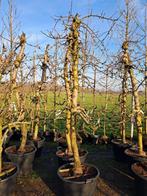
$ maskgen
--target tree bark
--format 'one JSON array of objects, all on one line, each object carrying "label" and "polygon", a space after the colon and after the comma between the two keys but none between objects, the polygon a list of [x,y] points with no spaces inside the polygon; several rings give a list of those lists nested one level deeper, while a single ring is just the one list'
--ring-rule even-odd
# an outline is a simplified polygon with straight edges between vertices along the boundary
[{"label": "tree bark", "polygon": [[71,64],[72,70],[72,80],[73,86],[72,93],[71,110],[72,116],[71,121],[71,134],[72,148],[74,157],[74,161],[75,165],[74,166],[74,170],[75,174],[81,174],[83,173],[80,158],[77,143],[76,132],[75,125],[76,117],[74,114],[75,111],[77,107],[78,91],[79,84],[78,83],[78,72],[79,54],[79,32],[78,30],[80,26],[80,21],[78,18],[78,16],[75,16],[73,20],[72,29],[71,27],[72,39],[72,48],[71,52],[72,60]]},{"label": "tree bark", "polygon": [[131,66],[129,69],[130,79],[131,77],[132,88],[134,99],[135,104],[136,120],[137,127],[138,141],[138,152],[140,155],[144,154],[143,148],[142,137],[142,112],[140,108],[140,104],[138,92],[137,87],[138,89],[137,82],[137,81],[133,71],[133,69]]},{"label": "tree bark", "polygon": [[124,64],[123,72],[122,87],[121,103],[121,121],[120,126],[121,124],[121,130],[122,142],[125,143],[126,143],[126,110],[127,94],[127,84],[128,70],[126,66]]},{"label": "tree bark", "polygon": [[22,135],[22,139],[21,144],[18,150],[18,152],[23,152],[21,153],[25,152],[25,148],[27,140],[27,133],[26,124],[24,123],[22,123],[21,130]]}]

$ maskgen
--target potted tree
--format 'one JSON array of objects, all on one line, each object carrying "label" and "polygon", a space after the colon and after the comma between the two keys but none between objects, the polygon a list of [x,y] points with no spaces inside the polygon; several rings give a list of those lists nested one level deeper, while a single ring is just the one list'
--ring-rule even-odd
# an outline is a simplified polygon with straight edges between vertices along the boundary
[{"label": "potted tree", "polygon": [[135,180],[135,184],[134,182],[136,194],[137,196],[142,195],[140,196],[145,196],[147,192],[147,162],[136,162],[138,163],[134,163],[131,167],[132,170],[134,174]]},{"label": "potted tree", "polygon": [[126,53],[128,49],[128,39],[129,31],[128,33],[129,27],[129,5],[128,1],[124,1],[126,2],[126,6],[125,25],[125,40],[122,45],[123,55],[120,62],[121,63],[122,75],[122,92],[120,98],[121,113],[120,128],[120,134],[121,138],[112,140],[113,148],[114,155],[116,160],[121,161],[127,161],[127,157],[124,152],[127,149],[131,147],[131,142],[128,142],[126,139],[126,115],[127,105],[126,107],[127,99],[127,88],[128,72],[129,68],[128,67],[128,63],[126,60]]},{"label": "potted tree", "polygon": [[127,149],[125,150],[125,154],[130,157],[132,162],[141,161],[145,161],[147,160],[147,156],[145,151],[143,149],[143,144],[142,123],[142,119],[143,113],[140,106],[140,102],[139,98],[138,89],[137,80],[134,73],[134,69],[133,64],[130,58],[129,51],[128,53],[128,48],[129,42],[127,41],[128,42],[124,42],[125,48],[124,54],[123,58],[127,67],[129,76],[130,76],[131,84],[132,88],[132,92],[134,99],[135,118],[137,129],[137,146],[134,148]]},{"label": "potted tree", "polygon": [[[130,156],[130,162],[136,162],[147,161],[147,155],[145,150],[143,147],[143,132],[142,121],[143,113],[141,109],[139,96],[138,89],[138,82],[136,77],[134,73],[134,66],[132,60],[131,62],[130,54],[128,50],[129,46],[129,42],[126,42],[125,45],[126,45],[126,49],[124,53],[124,59],[126,63],[126,65],[128,69],[128,73],[130,77],[131,82],[132,92],[134,99],[134,105],[135,119],[137,130],[137,145],[133,148],[132,148],[125,150],[125,154],[126,153],[129,158]],[[132,166],[133,171],[134,170],[136,176],[136,171],[141,169],[140,168],[143,166],[139,164],[135,164],[137,165]],[[140,172],[138,172],[138,175],[140,175]]]},{"label": "potted tree", "polygon": [[[12,98],[13,93],[16,93],[16,96],[19,100],[18,115],[15,116],[16,119],[17,117],[17,122],[9,123],[8,123],[10,128],[21,128],[22,140],[19,148],[15,145],[16,146],[11,146],[5,149],[5,153],[7,154],[8,158],[19,165],[20,173],[26,175],[30,173],[32,168],[32,162],[34,158],[34,154],[36,150],[36,148],[31,146],[27,146],[26,144],[27,140],[27,127],[25,127],[31,123],[25,122],[24,123],[25,116],[24,103],[23,105],[24,99],[23,101],[23,96],[18,97],[17,85],[16,80],[17,82],[17,77],[18,71],[25,55],[24,54],[26,39],[25,33],[22,33],[21,37],[20,35],[20,40],[18,45],[15,50],[20,47],[19,53],[17,54],[16,52],[16,57],[14,56],[15,57],[13,62],[12,63],[12,58],[10,54],[9,64],[13,65],[13,69],[11,66],[10,88],[10,92],[8,98],[8,108],[10,104],[9,102],[13,99]],[[11,117],[12,113],[11,111],[11,114],[9,118]]]},{"label": "potted tree", "polygon": [[[12,195],[12,190],[14,189],[14,185],[18,171],[18,167],[16,163],[14,163],[6,162],[8,163],[2,162],[2,154],[6,140],[9,138],[10,133],[12,130],[11,124],[9,124],[10,119],[12,116],[11,110],[11,106],[10,102],[12,97],[12,93],[14,92],[14,88],[16,88],[16,79],[17,73],[21,63],[24,56],[24,51],[26,39],[25,40],[25,35],[23,32],[21,36],[20,35],[20,40],[14,51],[10,50],[7,54],[7,50],[3,44],[3,47],[2,52],[0,55],[0,85],[2,82],[3,76],[8,74],[9,72],[10,74],[10,82],[5,82],[3,85],[5,89],[8,89],[8,92],[3,91],[2,96],[1,95],[3,101],[1,102],[0,115],[0,194],[5,196],[6,195]],[[19,47],[20,49],[19,53],[16,51]],[[14,66],[13,68],[10,66]],[[17,93],[16,90],[15,93]],[[15,116],[14,113],[13,116]],[[6,126],[3,125],[7,124],[6,125]]]},{"label": "potted tree", "polygon": [[[78,74],[79,52],[79,30],[81,22],[77,14],[76,16],[73,17],[72,22],[69,33],[67,37],[67,49],[65,58],[64,71],[64,76],[67,99],[66,120],[66,134],[68,149],[68,154],[73,154],[74,159],[74,163],[66,164],[60,167],[57,172],[59,177],[61,181],[61,187],[62,195],[82,195],[86,196],[93,195],[96,187],[96,180],[99,175],[99,170],[95,166],[88,164],[82,164],[80,158],[77,142],[76,135],[77,134],[76,129],[75,123],[77,119],[76,119],[78,114],[85,120],[87,121],[87,117],[83,109],[79,107],[77,103],[78,93]],[[69,72],[71,74],[69,77]]]},{"label": "potted tree", "polygon": [[13,127],[17,128],[19,127],[21,131],[22,137],[21,143],[20,146],[14,145],[9,147],[5,149],[5,152],[8,158],[9,159],[13,162],[18,164],[19,168],[19,174],[22,175],[29,175],[32,171],[32,166],[36,150],[36,148],[32,145],[26,145],[27,141],[27,130],[28,130],[27,126],[31,124],[28,122],[15,122],[10,124],[9,123],[9,127]]},{"label": "potted tree", "polygon": [[[44,134],[39,133],[40,115],[41,99],[41,95],[45,87],[46,79],[46,72],[48,61],[49,61],[48,52],[49,45],[47,45],[45,51],[43,60],[42,65],[42,75],[41,80],[36,86],[35,75],[35,66],[36,68],[35,61],[33,66],[34,68],[34,83],[35,91],[34,95],[32,99],[32,101],[35,106],[32,111],[33,115],[32,122],[32,134],[30,138],[33,143],[37,149],[35,156],[38,157],[41,155],[42,149],[44,145],[45,138],[42,135]],[[46,115],[45,113],[44,120],[44,129],[46,126]],[[46,99],[45,94],[48,92],[44,92],[44,99]],[[45,102],[44,105],[46,104]],[[45,101],[46,103],[46,100]],[[44,131],[45,133],[45,130]]]},{"label": "potted tree", "polygon": [[[3,146],[4,141],[6,137],[10,130],[5,127],[2,127],[2,118],[0,118],[0,191],[1,195],[6,196],[7,196],[11,195],[13,190],[14,190],[14,188],[16,181],[16,177],[18,173],[18,168],[17,164],[16,164],[12,162],[2,162],[2,158]],[[4,128],[6,129],[6,130],[4,134],[2,134],[2,132]]]},{"label": "potted tree", "polygon": [[[62,149],[60,148],[56,153],[56,154],[58,158],[59,165],[62,165],[66,163],[73,162],[74,160],[74,155],[72,145],[72,137],[71,130],[73,125],[73,123],[76,128],[77,120],[77,115],[80,114],[86,123],[88,120],[88,119],[84,110],[85,109],[81,109],[78,102],[77,104],[75,107],[79,108],[79,111],[74,113],[73,114],[73,110],[74,104],[73,106],[72,99],[76,94],[77,97],[76,91],[74,96],[74,94],[71,93],[75,90],[76,87],[78,92],[78,84],[77,84],[75,85],[76,82],[75,82],[70,78],[73,76],[74,68],[72,68],[72,62],[71,65],[71,73],[69,70],[70,68],[68,67],[71,60],[70,57],[73,55],[72,52],[71,44],[72,40],[71,36],[73,36],[70,32],[67,38],[67,42],[68,46],[65,58],[64,69],[64,76],[66,95],[67,99],[66,112],[66,127],[65,140],[63,137],[59,138],[58,142],[61,142]],[[83,164],[86,159],[88,153],[86,150],[80,149],[78,151],[80,159],[80,160]],[[76,138],[76,142],[78,142],[78,136],[76,132]],[[78,52],[79,48],[78,50],[75,52]],[[78,64],[78,60],[77,58],[77,62]],[[81,115],[82,113],[83,115],[83,116]],[[74,76],[77,77],[79,76]],[[85,114],[85,119],[84,117]]]}]

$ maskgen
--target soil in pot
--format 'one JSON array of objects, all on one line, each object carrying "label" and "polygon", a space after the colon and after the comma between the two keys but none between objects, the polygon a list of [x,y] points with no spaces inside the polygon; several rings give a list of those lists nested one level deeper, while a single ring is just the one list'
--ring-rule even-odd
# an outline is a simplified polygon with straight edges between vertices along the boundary
[{"label": "soil in pot", "polygon": [[146,196],[147,194],[147,162],[137,162],[139,163],[134,163],[131,167],[132,170],[134,174],[135,182],[134,184],[135,188],[136,196]]},{"label": "soil in pot", "polygon": [[[74,162],[74,160],[73,155],[71,155],[67,154],[65,149],[61,149],[57,151],[56,154],[58,158],[58,165],[60,166],[65,164]],[[79,151],[81,163],[84,163],[87,157],[88,153],[86,150],[82,149],[79,150]]]},{"label": "soil in pot", "polygon": [[13,191],[14,191],[15,184],[16,182],[16,178],[18,171],[18,166],[17,168],[16,164],[9,162],[4,162],[3,164],[3,168],[2,173],[5,173],[4,174],[3,176],[3,174],[0,177],[0,196],[11,196]]},{"label": "soil in pot", "polygon": [[126,148],[125,153],[129,158],[130,163],[132,164],[136,162],[142,162],[147,161],[147,155],[145,151],[145,155],[140,155],[138,152],[137,148],[133,147],[128,149],[127,150]]},{"label": "soil in pot", "polygon": [[147,155],[139,155],[138,152],[137,148],[133,147],[129,149],[126,149],[125,152],[126,156],[128,156],[128,161],[129,159],[128,164],[129,162],[128,166],[130,171],[133,177],[134,175],[133,171],[132,173],[131,165],[137,162],[142,162],[147,161]]},{"label": "soil in pot", "polygon": [[58,169],[58,173],[57,173],[60,180],[61,185],[60,186],[60,194],[58,195],[67,196],[93,196],[95,192],[96,189],[97,179],[99,175],[99,171],[95,166],[88,164],[84,164],[83,167],[83,174],[79,176],[74,176],[73,173],[73,164],[65,164]]},{"label": "soil in pot", "polygon": [[99,137],[98,142],[100,144],[109,144],[110,142],[110,140],[108,136],[107,135],[103,135]]},{"label": "soil in pot", "polygon": [[29,175],[32,171],[32,165],[34,158],[36,150],[36,148],[35,147],[30,145],[26,145],[25,150],[25,152],[21,153],[23,152],[18,152],[18,148],[15,146],[11,146],[5,149],[5,152],[8,158],[8,159],[17,164],[18,164],[19,168],[19,175]]},{"label": "soil in pot", "polygon": [[124,153],[124,151],[132,146],[132,144],[128,142],[126,143],[122,143],[122,140],[120,139],[115,139],[111,141],[113,149],[113,152],[115,160],[124,162],[128,162],[129,161],[129,157]]}]

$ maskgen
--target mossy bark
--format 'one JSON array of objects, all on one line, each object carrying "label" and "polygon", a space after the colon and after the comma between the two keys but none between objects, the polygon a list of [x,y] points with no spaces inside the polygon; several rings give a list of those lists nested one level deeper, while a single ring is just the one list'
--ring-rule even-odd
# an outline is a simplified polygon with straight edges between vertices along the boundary
[{"label": "mossy bark", "polygon": [[144,154],[143,148],[142,137],[142,111],[141,111],[139,98],[138,91],[137,80],[134,74],[133,68],[131,67],[130,66],[129,72],[131,80],[132,85],[132,89],[134,98],[135,105],[136,119],[137,128],[138,140],[138,152],[140,155]]},{"label": "mossy bark", "polygon": [[47,129],[47,91],[45,95],[44,93],[44,114],[43,127],[43,129],[44,133]]},{"label": "mossy bark", "polygon": [[[24,52],[25,48],[26,38],[25,33],[22,33],[20,37],[19,46],[17,47],[20,47],[19,53],[17,54],[13,63],[13,66],[11,70],[10,78],[11,82],[10,80],[11,83],[10,88],[10,99],[8,100],[12,101],[12,97],[14,96],[12,96],[14,93],[17,101],[18,108],[19,107],[19,103],[20,103],[18,91],[17,87],[16,78],[17,80],[18,71],[20,67],[24,57]],[[11,63],[12,65],[12,62]]]},{"label": "mossy bark", "polygon": [[37,140],[38,138],[39,128],[40,114],[40,100],[39,91],[38,93],[37,91],[36,96],[35,111],[36,111],[35,124],[35,128],[33,136],[33,140]]},{"label": "mossy bark", "polygon": [[122,138],[122,142],[125,143],[126,143],[126,110],[127,94],[127,87],[128,71],[129,64],[128,53],[128,47],[129,27],[129,1],[127,0],[125,2],[126,9],[125,22],[125,40],[122,45],[123,53],[124,53],[122,59],[123,70],[122,87],[121,103],[121,116],[120,129],[120,133]]},{"label": "mossy bark", "polygon": [[79,55],[79,33],[80,21],[78,17],[79,16],[75,16],[73,20],[73,22],[71,30],[72,40],[71,55],[72,63],[71,61],[72,79],[72,84],[73,84],[72,88],[72,92],[71,109],[72,116],[71,121],[71,140],[73,153],[74,157],[74,161],[75,165],[74,166],[74,170],[75,174],[81,174],[83,173],[80,158],[77,143],[76,131],[75,126],[76,119],[76,115],[74,115],[74,114],[77,109],[78,91],[79,84],[78,83],[78,73]]},{"label": "mossy bark", "polygon": [[76,125],[76,116],[78,108],[77,106],[78,92],[78,86],[79,88],[78,79],[78,73],[79,53],[79,33],[80,21],[77,15],[73,18],[72,24],[70,30],[70,32],[67,37],[67,43],[68,45],[65,59],[64,70],[64,74],[65,86],[67,98],[66,120],[66,137],[68,146],[68,150],[72,152],[74,157],[74,173],[77,174],[81,174],[83,173],[79,153],[77,142],[75,123]]},{"label": "mossy bark", "polygon": [[121,124],[121,130],[122,142],[125,143],[126,143],[126,110],[127,94],[127,84],[128,70],[126,66],[124,64],[123,72],[122,87],[121,103],[121,121],[120,126]]},{"label": "mossy bark", "polygon": [[64,76],[65,86],[67,98],[67,102],[66,115],[66,137],[67,145],[68,149],[67,149],[69,154],[72,154],[71,138],[70,136],[71,126],[71,109],[70,111],[71,107],[71,93],[70,84],[68,72],[68,65],[70,58],[70,38],[68,41],[68,45],[69,45],[67,50],[65,59],[64,68]]},{"label": "mossy bark", "polygon": [[21,144],[18,150],[18,152],[23,152],[21,153],[25,152],[25,148],[27,140],[27,133],[26,124],[24,123],[22,123],[21,127],[22,139]]},{"label": "mossy bark", "polygon": [[[140,155],[144,154],[142,140],[142,112],[140,106],[140,102],[138,93],[138,89],[137,80],[134,74],[133,65],[132,67],[132,62],[131,62],[128,50],[128,41],[125,41],[123,44],[122,48],[124,49],[124,54],[122,60],[125,66],[125,68],[128,72],[131,80],[132,91],[133,97],[134,95],[134,99],[135,107],[134,105],[135,110],[137,130],[138,138],[138,152]],[[124,77],[127,77],[127,74],[125,70],[125,74],[126,76]],[[125,101],[125,96],[124,99]]]}]

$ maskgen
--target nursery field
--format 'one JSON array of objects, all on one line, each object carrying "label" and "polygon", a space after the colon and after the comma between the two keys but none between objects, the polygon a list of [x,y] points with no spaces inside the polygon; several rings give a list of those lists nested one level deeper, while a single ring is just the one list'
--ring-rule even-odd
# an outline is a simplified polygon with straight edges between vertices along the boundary
[{"label": "nursery field", "polygon": [[[131,173],[127,164],[125,163],[115,161],[114,156],[113,158],[112,148],[111,144],[107,145],[82,145],[82,148],[87,149],[89,152],[86,162],[96,165],[100,171],[100,176],[97,181],[97,185],[96,192],[94,196],[122,196],[120,195],[133,196],[134,194],[134,179]],[[46,142],[42,154],[40,158],[35,159],[33,169],[33,173],[28,177],[18,178],[17,181],[16,190],[13,196],[56,196],[60,196],[60,183],[56,172],[58,168],[58,162],[57,158],[55,154],[56,152],[57,144],[52,142]]]},{"label": "nursery field", "polygon": [[[49,1],[30,1],[0,0],[1,31],[0,36],[0,156],[0,196],[135,196],[147,196],[147,8],[142,0],[130,0],[110,1],[71,0],[67,2],[59,0]],[[17,6],[22,16],[16,14]]]}]

